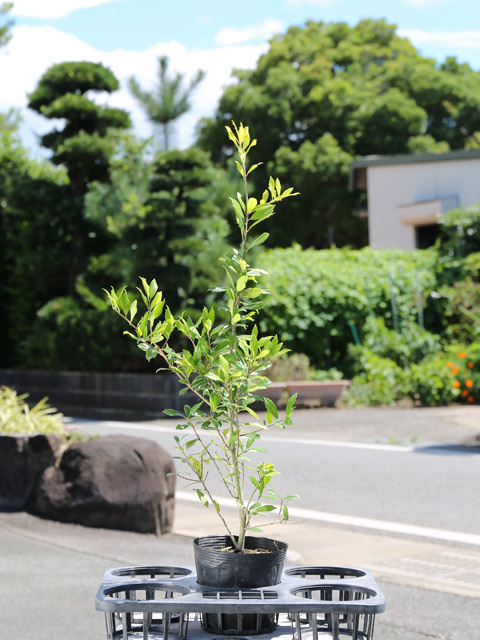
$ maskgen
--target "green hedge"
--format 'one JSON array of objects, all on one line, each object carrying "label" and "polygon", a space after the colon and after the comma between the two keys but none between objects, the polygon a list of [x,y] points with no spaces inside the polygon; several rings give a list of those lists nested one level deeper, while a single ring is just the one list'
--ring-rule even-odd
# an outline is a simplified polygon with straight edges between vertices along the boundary
[{"label": "green hedge", "polygon": [[339,249],[321,250],[301,250],[298,246],[287,249],[274,249],[264,252],[259,263],[270,273],[266,283],[271,292],[260,320],[261,330],[266,333],[277,333],[290,350],[307,354],[313,365],[320,369],[339,368],[347,378],[352,375],[354,362],[348,346],[363,339],[363,328],[369,316],[383,318],[388,328],[400,327],[418,320],[418,295],[421,299],[421,307],[426,328],[438,331],[439,313],[431,294],[436,288],[436,269],[437,255],[435,250],[415,251],[385,250],[377,252],[368,247],[360,250]]}]

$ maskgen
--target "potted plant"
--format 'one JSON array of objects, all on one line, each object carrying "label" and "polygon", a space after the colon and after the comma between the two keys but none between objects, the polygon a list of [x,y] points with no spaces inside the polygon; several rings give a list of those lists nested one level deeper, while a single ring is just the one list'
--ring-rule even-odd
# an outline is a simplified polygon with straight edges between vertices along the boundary
[{"label": "potted plant", "polygon": [[[284,417],[280,417],[275,403],[268,397],[261,398],[259,392],[268,386],[269,381],[265,374],[273,358],[286,352],[276,336],[260,336],[254,320],[268,293],[258,281],[266,272],[247,263],[249,251],[267,241],[268,232],[256,234],[256,227],[275,213],[275,204],[296,194],[292,188],[283,189],[279,180],[270,179],[267,188],[259,199],[249,195],[247,177],[259,164],[247,168],[247,155],[257,141],[250,139],[248,127],[233,125],[233,130],[227,126],[227,132],[238,153],[237,168],[244,181],[244,193],[230,199],[241,238],[240,249],[234,248],[221,258],[226,276],[225,285],[213,287],[211,291],[222,295],[228,320],[215,324],[215,310],[204,308],[197,322],[181,314],[175,317],[166,305],[155,279],[148,283],[143,277],[138,292],[145,309],[139,316],[137,299],[130,297],[125,288],[106,292],[112,307],[130,326],[126,334],[136,341],[148,360],[160,357],[168,370],[176,375],[183,388],[180,393],[190,390],[199,401],[192,406],[185,405],[182,411],[167,409],[165,413],[178,419],[175,445],[186,471],[177,474],[193,486],[201,503],[214,509],[224,526],[227,535],[198,538],[193,542],[198,582],[209,586],[245,588],[266,586],[280,582],[287,544],[247,535],[251,532],[261,532],[264,525],[289,520],[287,503],[298,496],[281,497],[271,486],[271,481],[278,472],[269,461],[252,462],[249,455],[267,451],[258,445],[261,433],[271,428],[291,425],[295,396],[291,396],[286,405]],[[211,476],[217,475],[237,506],[238,525],[236,532],[230,528],[211,489]],[[173,332],[182,333],[189,345],[188,349],[176,350],[169,344]],[[260,400],[265,404],[266,416],[262,420],[251,406]],[[259,516],[268,516],[266,523],[252,522]]]}]

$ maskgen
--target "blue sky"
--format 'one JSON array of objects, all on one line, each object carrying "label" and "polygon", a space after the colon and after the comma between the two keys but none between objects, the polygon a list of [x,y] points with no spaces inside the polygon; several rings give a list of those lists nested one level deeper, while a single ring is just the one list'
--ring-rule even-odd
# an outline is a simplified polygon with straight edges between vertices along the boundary
[{"label": "blue sky", "polygon": [[208,73],[195,95],[192,112],[182,118],[178,125],[177,145],[183,147],[191,142],[195,124],[199,117],[212,115],[223,87],[230,81],[230,72],[233,67],[252,67],[267,47],[268,38],[294,24],[301,25],[307,20],[344,21],[353,26],[363,17],[383,18],[398,26],[400,34],[409,38],[422,54],[442,61],[451,54],[480,71],[480,0],[338,0],[244,0],[240,3],[223,0],[15,0],[12,16],[15,20],[12,42],[0,54],[0,111],[15,105],[23,110],[25,121],[21,134],[26,144],[35,147],[37,135],[51,128],[51,124],[25,109],[27,92],[32,91],[41,75],[51,64],[67,60],[90,59],[108,64],[121,81],[122,89],[109,99],[110,104],[127,108],[132,112],[135,128],[140,135],[150,135],[151,129],[125,87],[126,78],[134,73],[145,87],[151,86],[155,78],[156,57],[168,54],[172,67],[190,76],[200,67]]}]

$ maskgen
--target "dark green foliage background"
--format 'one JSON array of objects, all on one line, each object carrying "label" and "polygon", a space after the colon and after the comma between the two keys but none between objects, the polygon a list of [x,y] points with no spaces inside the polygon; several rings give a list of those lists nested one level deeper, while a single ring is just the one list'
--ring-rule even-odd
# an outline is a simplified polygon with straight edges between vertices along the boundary
[{"label": "dark green foliage background", "polygon": [[437,256],[435,251],[375,251],[369,248],[360,250],[336,249],[317,251],[312,249],[304,250],[298,247],[287,249],[272,249],[262,256],[262,263],[269,273],[268,286],[271,292],[261,318],[260,326],[264,332],[277,332],[279,336],[292,351],[306,353],[316,367],[321,369],[340,368],[348,378],[353,372],[353,360],[348,347],[355,342],[351,322],[362,340],[363,328],[369,316],[384,318],[387,326],[393,327],[390,274],[401,327],[417,318],[417,277],[421,285],[424,314],[430,327],[438,327],[439,321],[436,310],[430,306],[430,293],[436,289],[435,265]]}]

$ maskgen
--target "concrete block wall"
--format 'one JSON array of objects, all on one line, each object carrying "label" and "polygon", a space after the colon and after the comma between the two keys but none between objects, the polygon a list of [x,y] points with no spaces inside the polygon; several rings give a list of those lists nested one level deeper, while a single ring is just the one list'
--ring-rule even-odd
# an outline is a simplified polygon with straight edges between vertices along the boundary
[{"label": "concrete block wall", "polygon": [[195,396],[190,392],[182,396],[178,396],[181,386],[173,374],[96,373],[74,372],[32,371],[0,369],[0,384],[14,388],[20,394],[29,393],[28,402],[34,403],[47,396],[50,404],[65,414],[76,416],[107,417],[165,417],[162,412],[166,408],[180,409],[184,404],[194,404]]}]

